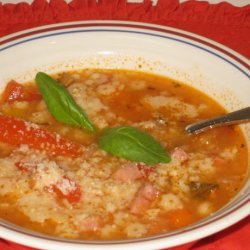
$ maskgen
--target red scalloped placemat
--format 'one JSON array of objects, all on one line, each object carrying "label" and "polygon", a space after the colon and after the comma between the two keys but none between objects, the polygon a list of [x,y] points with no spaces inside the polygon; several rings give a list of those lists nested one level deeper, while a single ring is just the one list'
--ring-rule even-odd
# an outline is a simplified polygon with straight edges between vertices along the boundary
[{"label": "red scalloped placemat", "polygon": [[[214,4],[210,4],[206,2],[197,2],[193,0],[180,4],[178,0],[158,0],[157,5],[153,6],[150,0],[146,0],[142,3],[129,3],[125,0],[99,0],[98,3],[94,0],[74,0],[68,4],[61,0],[51,0],[49,4],[46,0],[36,0],[30,5],[26,3],[12,4],[4,4],[0,3],[0,37],[18,31],[38,26],[61,22],[83,20],[126,20],[144,22],[170,26],[199,34],[221,43],[233,49],[250,59],[250,4],[244,7],[235,7],[227,3]],[[246,250],[249,246],[248,238],[250,234],[250,216],[244,220],[233,226],[221,232],[196,242],[184,246],[173,248],[174,250]],[[0,239],[0,250],[30,250],[32,249]]]},{"label": "red scalloped placemat", "polygon": [[153,6],[150,0],[146,0],[142,3],[129,3],[125,0],[100,0],[97,4],[95,0],[74,0],[68,4],[62,0],[51,0],[49,4],[46,0],[36,0],[30,5],[26,3],[12,4],[0,4],[0,36],[1,36],[25,29],[42,25],[67,21],[86,20],[127,20],[151,23],[170,26],[193,32],[207,37],[223,44],[250,58],[250,4],[244,7],[236,7],[224,2],[219,4],[210,4],[206,2],[197,2],[193,0],[180,4],[178,0],[158,0],[157,5]]}]

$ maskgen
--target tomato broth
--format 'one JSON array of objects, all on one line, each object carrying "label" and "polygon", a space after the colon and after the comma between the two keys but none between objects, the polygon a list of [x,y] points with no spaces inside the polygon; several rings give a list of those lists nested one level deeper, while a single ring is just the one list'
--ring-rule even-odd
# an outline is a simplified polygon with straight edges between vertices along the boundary
[{"label": "tomato broth", "polygon": [[1,97],[0,108],[0,169],[0,217],[28,229],[54,236],[76,239],[99,240],[109,240],[145,237],[168,232],[184,227],[211,215],[231,200],[242,187],[247,177],[248,162],[246,141],[238,125],[212,129],[202,133],[189,135],[185,131],[185,126],[197,121],[225,113],[224,108],[205,94],[183,83],[160,76],[134,71],[118,70],[86,69],[77,71],[63,72],[52,76],[59,85],[52,89],[53,82],[42,79],[38,88],[34,82],[22,84],[12,81],[8,83]]}]

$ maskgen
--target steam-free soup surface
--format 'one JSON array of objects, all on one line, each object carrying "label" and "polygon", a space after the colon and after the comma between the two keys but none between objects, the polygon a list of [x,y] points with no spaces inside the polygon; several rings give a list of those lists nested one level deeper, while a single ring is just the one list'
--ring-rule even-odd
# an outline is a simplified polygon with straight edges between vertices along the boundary
[{"label": "steam-free soup surface", "polygon": [[[9,82],[1,98],[0,109],[1,130],[0,141],[0,217],[23,227],[55,236],[80,239],[122,239],[143,237],[167,232],[184,227],[212,214],[232,199],[244,183],[247,173],[247,152],[245,140],[239,128],[235,126],[216,128],[198,135],[189,135],[183,130],[187,124],[226,112],[222,107],[204,94],[179,82],[159,76],[130,71],[102,70],[83,70],[79,71],[61,73],[53,77],[66,87],[76,101],[85,111],[97,129],[97,133],[89,133],[82,129],[59,123],[50,114],[43,99],[34,83],[28,83],[23,86],[14,81]],[[111,155],[104,151],[98,146],[97,139],[103,128],[121,126],[122,125],[132,126],[153,136],[171,156],[171,163],[149,164],[134,162]],[[38,134],[43,134],[43,139],[36,139]]]}]

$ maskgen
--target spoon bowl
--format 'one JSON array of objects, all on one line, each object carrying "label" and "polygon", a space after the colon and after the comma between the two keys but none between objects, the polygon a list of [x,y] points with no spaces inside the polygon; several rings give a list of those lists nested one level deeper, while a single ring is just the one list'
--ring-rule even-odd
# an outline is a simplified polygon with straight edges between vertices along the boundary
[{"label": "spoon bowl", "polygon": [[188,125],[185,129],[188,133],[195,133],[197,134],[211,128],[222,126],[227,126],[229,125],[242,123],[250,121],[250,106],[246,108],[242,109],[219,116],[209,119],[204,120],[199,122]]}]

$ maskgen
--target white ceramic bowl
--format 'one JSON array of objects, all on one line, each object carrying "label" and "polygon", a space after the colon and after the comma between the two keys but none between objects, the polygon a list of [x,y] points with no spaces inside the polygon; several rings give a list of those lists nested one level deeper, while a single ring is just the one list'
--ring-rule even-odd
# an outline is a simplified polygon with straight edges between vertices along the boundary
[{"label": "white ceramic bowl", "polygon": [[[51,25],[25,31],[1,38],[0,43],[0,92],[9,79],[14,79],[22,82],[33,79],[37,71],[45,71],[49,73],[60,71],[85,67],[92,68],[119,68],[140,70],[168,76],[180,80],[205,92],[221,103],[229,112],[243,107],[250,106],[250,78],[249,61],[233,51],[215,42],[187,32],[167,27],[139,23],[110,21],[62,23],[55,25]],[[26,230],[1,220],[0,237],[34,247],[52,250],[83,249],[157,249],[175,246],[202,238],[225,228],[235,223],[250,214],[249,198],[250,194],[250,177],[248,181],[238,195],[227,205],[213,215],[186,228],[162,235],[134,240],[107,242],[75,241],[64,239],[53,238]],[[242,126],[249,145],[250,139],[250,124]]]}]

